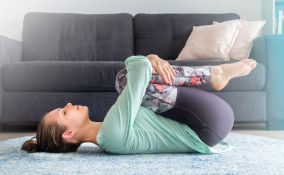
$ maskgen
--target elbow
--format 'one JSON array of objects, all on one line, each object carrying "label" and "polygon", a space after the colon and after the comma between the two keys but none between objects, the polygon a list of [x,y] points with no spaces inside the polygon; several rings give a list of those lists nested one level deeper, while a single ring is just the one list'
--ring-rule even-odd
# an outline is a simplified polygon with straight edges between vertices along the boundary
[{"label": "elbow", "polygon": [[152,72],[152,64],[151,63],[147,57],[146,56],[144,60],[143,58],[143,60],[140,64],[141,67],[149,69],[150,72]]},{"label": "elbow", "polygon": [[132,68],[135,69],[145,69],[145,68],[149,69],[150,72],[152,72],[152,65],[150,61],[147,57],[140,55],[138,56],[134,56],[129,59],[126,60],[125,63],[126,64],[125,67],[129,67],[131,65]]}]

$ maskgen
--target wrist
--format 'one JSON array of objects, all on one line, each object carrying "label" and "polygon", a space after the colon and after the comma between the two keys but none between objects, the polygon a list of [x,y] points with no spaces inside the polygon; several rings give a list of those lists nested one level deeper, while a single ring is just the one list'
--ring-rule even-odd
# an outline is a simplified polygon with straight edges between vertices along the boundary
[{"label": "wrist", "polygon": [[153,54],[149,54],[145,57],[156,57],[158,55]]}]

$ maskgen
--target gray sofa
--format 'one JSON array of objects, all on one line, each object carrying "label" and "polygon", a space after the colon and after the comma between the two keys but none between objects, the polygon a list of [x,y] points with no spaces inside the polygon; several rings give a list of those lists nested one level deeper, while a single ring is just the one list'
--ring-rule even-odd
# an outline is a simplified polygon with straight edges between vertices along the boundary
[{"label": "gray sofa", "polygon": [[[226,61],[212,61],[208,60],[198,61],[174,61],[184,46],[192,30],[193,26],[208,25],[212,24],[214,20],[219,22],[241,18],[236,14],[231,13],[221,14],[146,14],[141,13],[134,16],[126,13],[108,14],[84,14],[31,12],[25,15],[23,23],[22,42],[17,41],[0,35],[1,85],[0,126],[7,126],[13,124],[37,124],[45,113],[58,107],[64,107],[68,102],[88,106],[91,120],[101,122],[110,108],[114,103],[119,95],[115,88],[115,76],[124,66],[125,59],[132,55],[141,55],[156,54],[173,65],[193,66],[198,65],[214,65],[237,62],[236,60]],[[279,42],[283,43],[283,37],[278,37],[271,35],[256,38],[250,57],[257,61],[258,65],[248,76],[235,78],[221,91],[216,91],[208,84],[203,84],[195,87],[214,93],[225,100],[232,106],[235,116],[235,122],[265,122],[267,129],[284,129],[283,102],[283,94],[276,94],[284,87],[283,83],[275,81],[276,76],[284,72],[279,72],[284,65],[278,64],[280,56],[271,52],[281,52],[279,47],[272,44]]]}]

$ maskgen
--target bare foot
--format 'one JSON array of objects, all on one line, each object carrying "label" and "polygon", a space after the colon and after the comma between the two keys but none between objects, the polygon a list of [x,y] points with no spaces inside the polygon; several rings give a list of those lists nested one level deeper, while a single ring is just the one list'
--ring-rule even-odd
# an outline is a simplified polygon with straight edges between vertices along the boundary
[{"label": "bare foot", "polygon": [[210,66],[212,71],[211,83],[210,83],[213,88],[219,91],[223,89],[228,83],[232,78],[244,76],[248,75],[251,71],[252,70],[256,67],[257,63],[255,60],[251,59],[246,59],[233,63],[223,64],[216,66]]}]

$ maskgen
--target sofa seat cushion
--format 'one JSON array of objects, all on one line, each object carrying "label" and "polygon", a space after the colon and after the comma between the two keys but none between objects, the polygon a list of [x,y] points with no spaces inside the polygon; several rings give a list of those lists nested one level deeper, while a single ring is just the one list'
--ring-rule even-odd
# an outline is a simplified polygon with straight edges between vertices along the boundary
[{"label": "sofa seat cushion", "polygon": [[[7,91],[29,91],[36,92],[43,91],[66,92],[64,91],[73,92],[86,92],[90,91],[99,92],[115,92],[115,80],[116,74],[125,66],[124,61],[27,61],[25,62],[16,62],[3,65],[2,69],[3,83],[4,89]],[[258,63],[257,67],[248,75],[243,77],[237,77],[231,80],[228,84],[222,91],[239,91],[262,90],[265,84],[265,67],[262,63]],[[203,65],[216,65],[237,62],[236,60],[228,61],[213,61],[197,60],[184,61],[166,60],[172,65],[194,66]],[[209,91],[216,91],[208,83],[206,84],[202,84],[194,87],[200,88]]]},{"label": "sofa seat cushion", "polygon": [[115,91],[115,76],[125,65],[123,61],[26,61],[24,62],[17,62],[3,65],[2,69],[3,77],[3,85],[5,90],[10,91],[55,91],[53,92],[68,91],[84,92],[91,91],[102,91],[106,92],[108,91],[112,92]]}]

